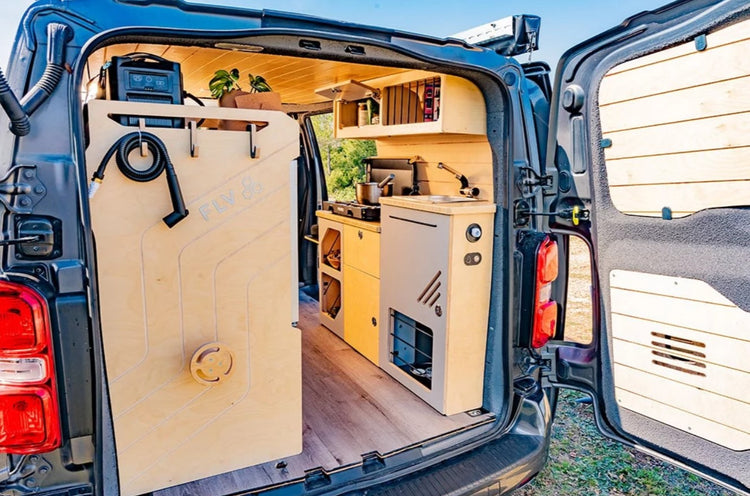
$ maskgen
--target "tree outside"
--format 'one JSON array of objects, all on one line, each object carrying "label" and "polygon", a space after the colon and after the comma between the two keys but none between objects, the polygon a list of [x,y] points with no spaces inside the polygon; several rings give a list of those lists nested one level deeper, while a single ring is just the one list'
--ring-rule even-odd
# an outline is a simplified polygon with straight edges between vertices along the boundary
[{"label": "tree outside", "polygon": [[377,152],[375,142],[371,140],[345,139],[337,139],[333,136],[334,126],[332,113],[316,115],[311,118],[316,135],[324,168],[329,197],[338,201],[355,201],[355,184],[365,180],[365,166],[363,162],[365,158],[375,156]]}]

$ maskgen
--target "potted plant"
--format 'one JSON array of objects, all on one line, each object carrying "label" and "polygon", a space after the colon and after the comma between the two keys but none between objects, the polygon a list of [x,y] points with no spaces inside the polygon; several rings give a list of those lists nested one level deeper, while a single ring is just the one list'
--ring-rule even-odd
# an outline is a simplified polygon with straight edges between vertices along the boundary
[{"label": "potted plant", "polygon": [[[250,88],[249,92],[243,91],[239,85],[240,73],[236,67],[229,71],[225,70],[217,70],[209,83],[209,88],[213,97],[218,99],[220,107],[267,110],[282,110],[280,94],[273,92],[270,85],[263,76],[249,74],[248,79]],[[220,121],[219,129],[245,130],[248,123],[244,121]]]}]

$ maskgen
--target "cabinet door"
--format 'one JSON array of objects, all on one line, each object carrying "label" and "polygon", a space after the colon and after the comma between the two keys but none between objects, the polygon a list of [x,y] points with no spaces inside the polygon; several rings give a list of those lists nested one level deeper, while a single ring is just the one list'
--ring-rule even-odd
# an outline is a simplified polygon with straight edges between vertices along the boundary
[{"label": "cabinet door", "polygon": [[361,354],[377,365],[379,352],[379,324],[378,320],[379,310],[379,279],[350,266],[345,266],[345,272],[344,297],[347,302],[347,310],[344,315],[345,323],[344,340]]},{"label": "cabinet door", "polygon": [[346,225],[344,228],[344,244],[345,248],[344,259],[345,264],[358,269],[377,278],[380,278],[380,234],[376,232],[363,229],[353,226]]}]

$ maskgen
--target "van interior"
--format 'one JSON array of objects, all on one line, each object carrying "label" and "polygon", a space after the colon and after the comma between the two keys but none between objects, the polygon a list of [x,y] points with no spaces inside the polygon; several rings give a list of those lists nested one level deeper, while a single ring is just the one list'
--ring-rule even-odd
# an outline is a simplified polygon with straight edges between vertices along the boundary
[{"label": "van interior", "polygon": [[[484,409],[496,190],[493,155],[487,135],[487,110],[481,89],[465,78],[441,72],[266,53],[262,45],[214,43],[210,46],[118,43],[96,49],[87,60],[88,84],[81,88],[87,137],[87,174],[92,177],[89,207],[96,246],[100,313],[122,494],[215,494],[278,486],[304,479],[308,486],[342,469],[379,467],[383,460],[428,453],[495,429],[498,413]],[[369,183],[391,181],[383,187],[370,187],[380,198],[367,203],[333,198],[325,184],[328,174],[312,123],[315,116],[330,114],[333,139],[371,141],[377,153],[358,164]],[[213,99],[208,85],[217,71],[235,69],[244,93],[234,98]],[[273,92],[251,92],[248,75],[263,76]]]}]

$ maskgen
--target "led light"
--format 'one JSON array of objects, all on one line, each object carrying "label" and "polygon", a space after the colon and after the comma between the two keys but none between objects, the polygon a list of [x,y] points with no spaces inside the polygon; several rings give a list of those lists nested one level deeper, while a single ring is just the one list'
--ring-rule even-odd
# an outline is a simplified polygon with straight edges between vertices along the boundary
[{"label": "led light", "polygon": [[33,384],[46,382],[47,378],[47,367],[46,360],[42,357],[35,357],[31,358],[0,358],[0,384],[6,384],[10,385],[17,384]]},{"label": "led light", "polygon": [[37,352],[43,350],[47,343],[45,332],[47,327],[46,315],[44,311],[44,302],[37,293],[25,286],[4,281],[0,281],[0,352],[9,353]]}]

